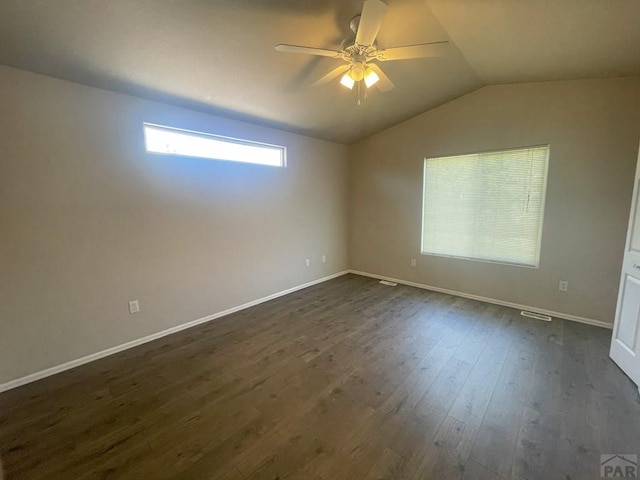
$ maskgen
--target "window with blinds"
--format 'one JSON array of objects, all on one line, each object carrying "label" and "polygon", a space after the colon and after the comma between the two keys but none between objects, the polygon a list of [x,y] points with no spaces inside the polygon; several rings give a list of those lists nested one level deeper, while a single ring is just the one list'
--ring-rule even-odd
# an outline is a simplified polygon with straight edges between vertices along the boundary
[{"label": "window with blinds", "polygon": [[539,265],[540,249],[549,152],[549,145],[508,150],[424,159],[422,253],[534,267]]}]

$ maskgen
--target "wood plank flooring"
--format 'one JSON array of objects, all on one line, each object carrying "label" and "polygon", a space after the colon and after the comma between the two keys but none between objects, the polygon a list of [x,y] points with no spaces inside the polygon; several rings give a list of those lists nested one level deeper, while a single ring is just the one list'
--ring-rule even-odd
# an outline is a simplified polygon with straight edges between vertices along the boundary
[{"label": "wood plank flooring", "polygon": [[364,277],[347,275],[0,395],[0,449],[8,480],[31,479],[304,480],[457,480],[577,480],[599,478],[600,453],[640,454],[640,403],[637,389],[608,358],[609,330],[554,319],[551,324],[519,316],[519,311],[404,286],[388,287]]}]

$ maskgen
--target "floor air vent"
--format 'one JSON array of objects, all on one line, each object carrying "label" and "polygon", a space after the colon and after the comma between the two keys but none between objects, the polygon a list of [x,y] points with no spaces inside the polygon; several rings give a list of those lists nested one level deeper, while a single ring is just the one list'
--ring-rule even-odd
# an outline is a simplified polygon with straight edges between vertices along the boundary
[{"label": "floor air vent", "polygon": [[391,286],[397,286],[397,283],[389,281],[383,280],[382,279],[379,283],[384,285]]},{"label": "floor air vent", "polygon": [[528,311],[521,311],[521,315],[526,317],[533,318],[538,320],[550,322],[552,319],[550,316]]}]

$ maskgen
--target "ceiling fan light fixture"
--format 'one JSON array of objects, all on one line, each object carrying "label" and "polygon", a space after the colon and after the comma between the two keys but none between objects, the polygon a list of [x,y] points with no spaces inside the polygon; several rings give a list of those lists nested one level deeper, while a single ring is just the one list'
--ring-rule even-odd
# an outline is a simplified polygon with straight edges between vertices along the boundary
[{"label": "ceiling fan light fixture", "polygon": [[350,77],[355,81],[357,82],[363,80],[365,74],[365,70],[364,66],[360,63],[355,63],[351,68],[349,72]]},{"label": "ceiling fan light fixture", "polygon": [[369,68],[368,68],[365,74],[364,79],[365,84],[367,88],[369,88],[376,84],[380,79],[378,75],[373,69]]},{"label": "ceiling fan light fixture", "polygon": [[341,84],[347,88],[351,90],[354,87],[355,83],[354,79],[349,75],[349,71],[343,75],[343,76],[340,81]]}]

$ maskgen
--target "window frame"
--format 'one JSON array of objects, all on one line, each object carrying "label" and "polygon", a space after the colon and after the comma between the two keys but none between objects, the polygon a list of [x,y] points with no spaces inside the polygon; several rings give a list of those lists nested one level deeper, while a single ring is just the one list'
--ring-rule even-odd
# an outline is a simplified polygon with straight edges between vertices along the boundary
[{"label": "window frame", "polygon": [[[542,248],[543,230],[546,206],[546,198],[548,182],[549,166],[551,154],[551,145],[547,143],[516,147],[512,147],[479,151],[424,157],[423,162],[422,183],[421,210],[420,255],[471,261],[532,269],[539,269],[542,255]],[[544,170],[544,181],[541,195],[540,214],[540,220],[538,228],[537,241],[538,250],[535,264],[530,264],[482,258],[428,252],[424,252],[425,214],[426,174],[426,169],[427,161],[431,159],[438,159],[505,152],[537,148],[546,147],[547,152]]]},{"label": "window frame", "polygon": [[[279,168],[287,168],[287,147],[285,146],[250,140],[215,134],[148,122],[142,122],[145,152],[148,154],[200,159],[234,163],[255,165],[259,166]],[[180,153],[156,151],[149,149],[147,137],[147,127],[172,132],[184,134],[198,138],[210,139],[225,143],[265,149],[280,151],[280,156],[281,160],[280,164],[261,163],[248,160],[219,158],[201,155],[192,155]]]}]

